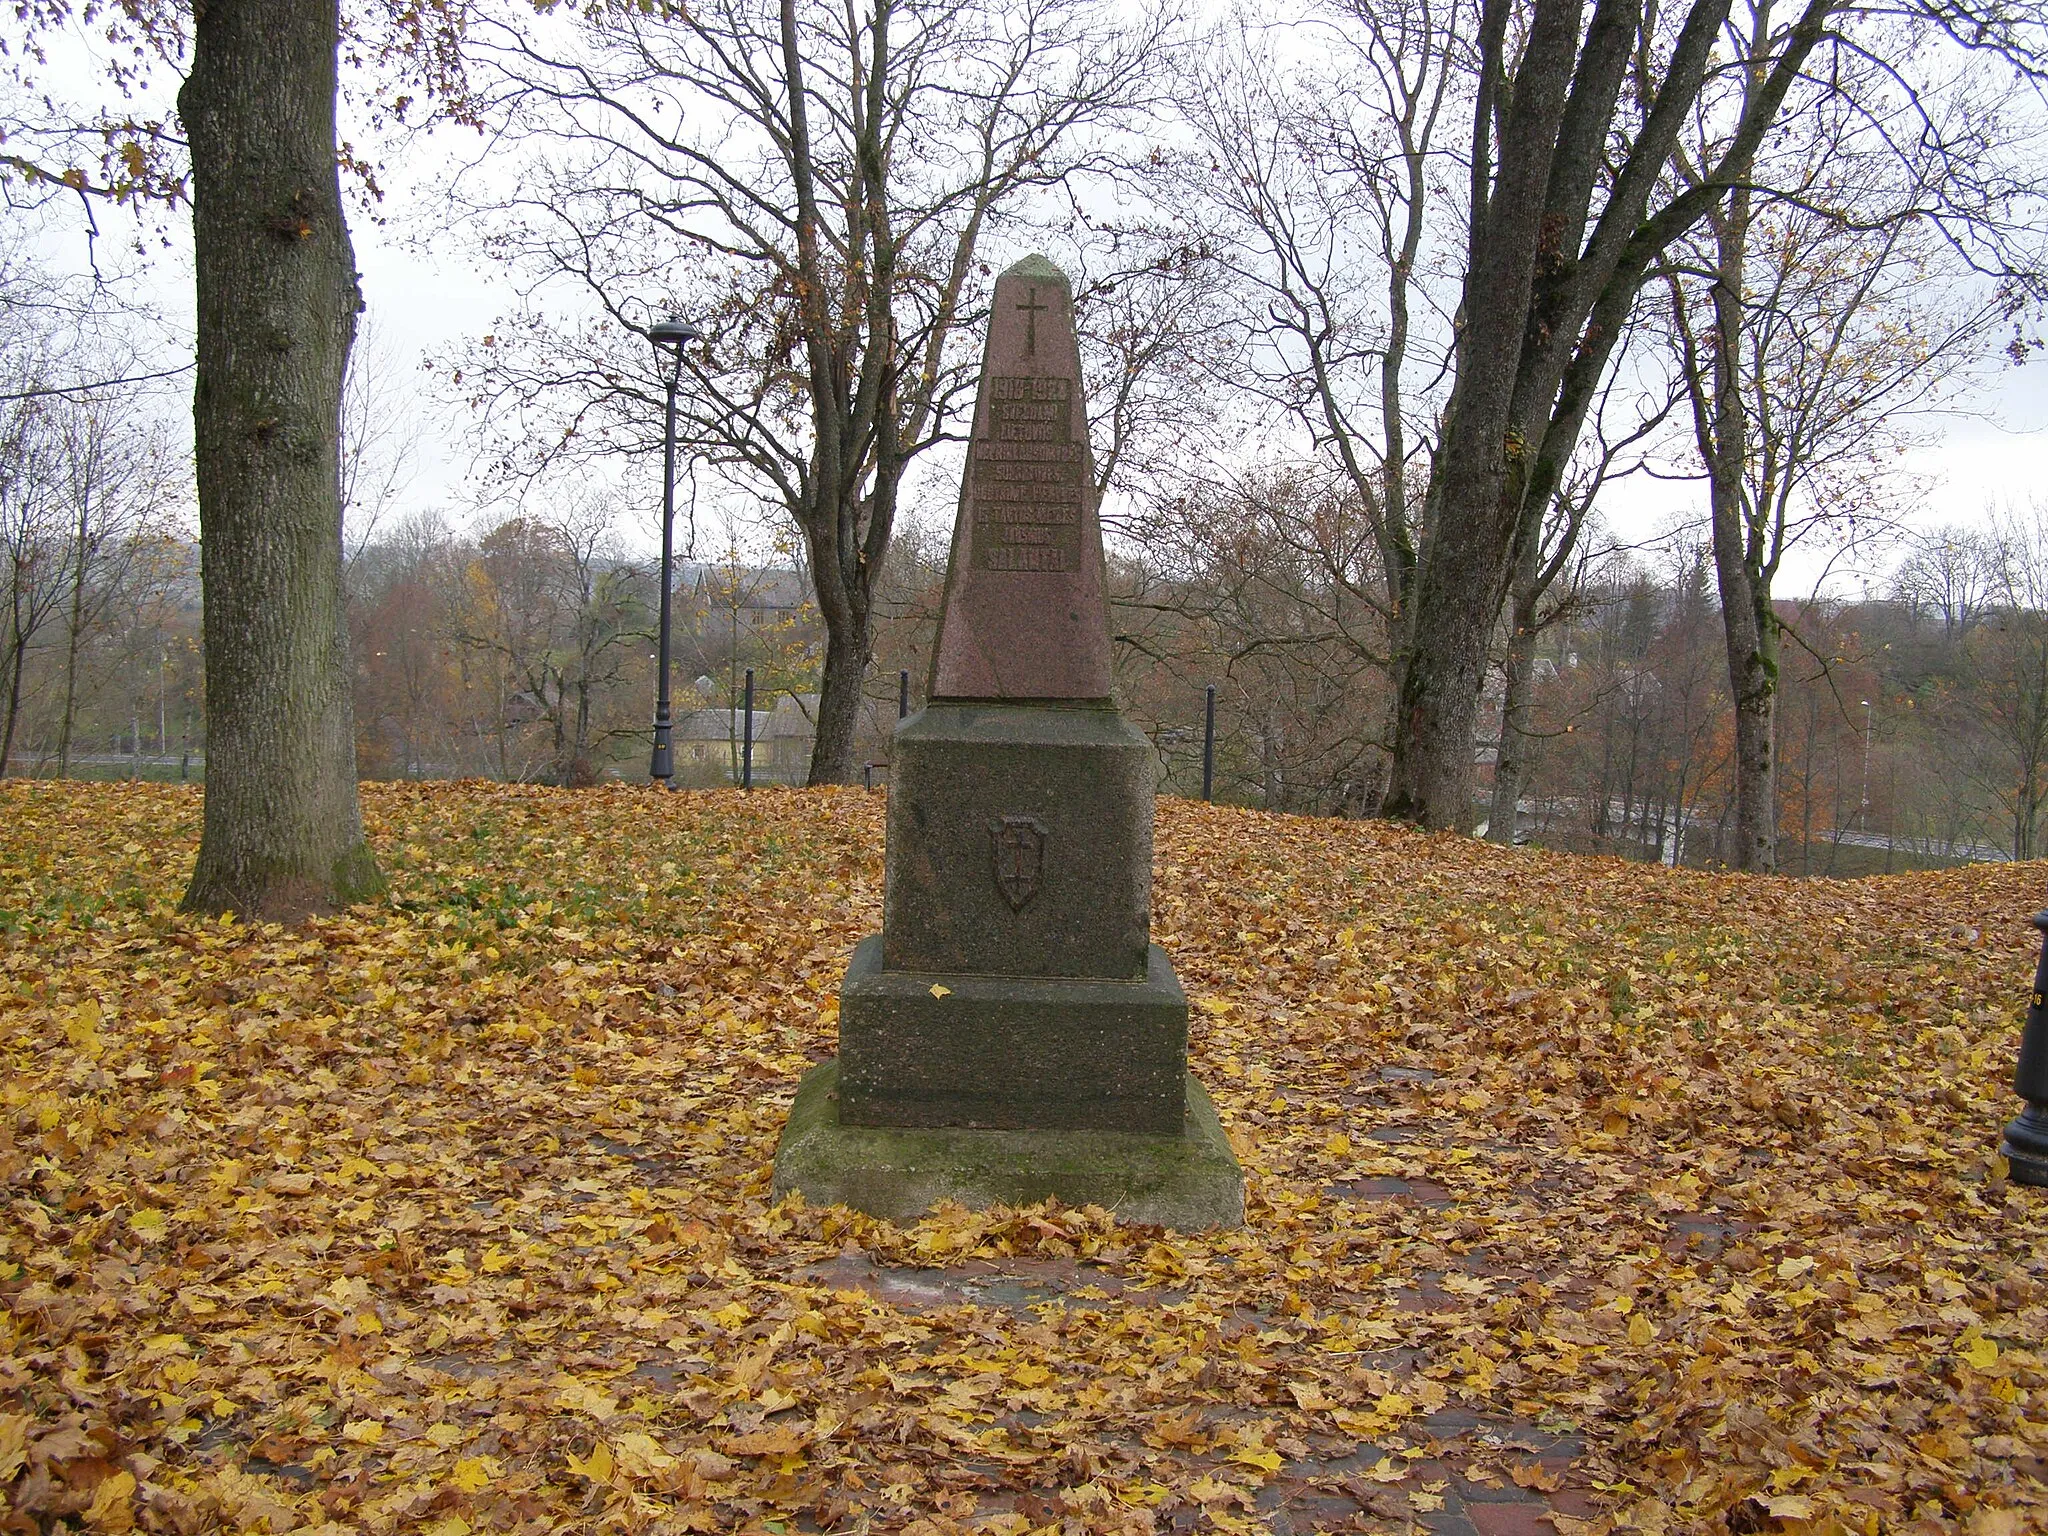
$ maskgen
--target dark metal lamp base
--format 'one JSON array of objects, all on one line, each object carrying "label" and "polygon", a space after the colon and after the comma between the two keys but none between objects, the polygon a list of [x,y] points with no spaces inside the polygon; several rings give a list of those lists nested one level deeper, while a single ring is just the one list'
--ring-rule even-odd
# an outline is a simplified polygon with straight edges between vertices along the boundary
[{"label": "dark metal lamp base", "polygon": [[2005,1127],[1999,1150],[2009,1161],[2009,1176],[2012,1182],[2037,1187],[2048,1187],[2048,1105],[2030,1103],[2027,1109]]}]

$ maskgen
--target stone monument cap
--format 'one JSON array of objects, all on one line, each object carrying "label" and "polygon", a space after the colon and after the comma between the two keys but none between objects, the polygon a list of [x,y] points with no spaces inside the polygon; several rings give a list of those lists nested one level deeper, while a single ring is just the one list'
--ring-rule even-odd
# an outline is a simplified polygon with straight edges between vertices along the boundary
[{"label": "stone monument cap", "polygon": [[1110,649],[1102,546],[1070,281],[1057,265],[1035,253],[1004,270],[996,282],[929,688],[933,700],[1024,701],[1107,701],[1111,694]]}]

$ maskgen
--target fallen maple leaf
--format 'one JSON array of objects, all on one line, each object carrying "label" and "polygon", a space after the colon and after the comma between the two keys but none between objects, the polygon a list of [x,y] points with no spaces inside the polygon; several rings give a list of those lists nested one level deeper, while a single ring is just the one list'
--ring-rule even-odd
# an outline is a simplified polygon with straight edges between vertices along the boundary
[{"label": "fallen maple leaf", "polygon": [[503,1476],[503,1469],[494,1456],[466,1457],[458,1461],[449,1480],[456,1488],[469,1493],[479,1492]]},{"label": "fallen maple leaf", "polygon": [[1205,1474],[1192,1481],[1187,1488],[1188,1496],[1204,1506],[1212,1506],[1235,1503],[1248,1510],[1256,1508],[1256,1498],[1248,1491],[1228,1482]]},{"label": "fallen maple leaf", "polygon": [[728,1455],[752,1457],[792,1455],[801,1450],[808,1442],[808,1430],[801,1426],[778,1426],[746,1434],[730,1436],[719,1442],[720,1449]]},{"label": "fallen maple leaf", "polygon": [[614,1459],[610,1450],[603,1440],[597,1440],[587,1457],[579,1457],[573,1453],[566,1454],[564,1459],[569,1471],[594,1483],[607,1484],[611,1482],[615,1471]]}]

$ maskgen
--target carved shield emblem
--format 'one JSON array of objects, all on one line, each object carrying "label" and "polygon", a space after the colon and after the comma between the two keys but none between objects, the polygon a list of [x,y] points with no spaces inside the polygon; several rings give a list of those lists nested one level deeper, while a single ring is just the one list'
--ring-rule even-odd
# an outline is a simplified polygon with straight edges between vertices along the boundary
[{"label": "carved shield emblem", "polygon": [[990,820],[989,829],[993,844],[995,881],[1000,892],[1014,911],[1021,911],[1038,892],[1042,878],[1047,829],[1037,818],[1026,815],[1006,815]]}]

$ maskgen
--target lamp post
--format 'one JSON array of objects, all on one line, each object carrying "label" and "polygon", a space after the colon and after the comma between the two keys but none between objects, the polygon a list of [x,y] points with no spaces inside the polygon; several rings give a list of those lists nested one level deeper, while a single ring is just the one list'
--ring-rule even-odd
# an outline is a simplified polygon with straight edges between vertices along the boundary
[{"label": "lamp post", "polygon": [[2009,1161],[2009,1176],[2013,1182],[2033,1186],[2048,1186],[2048,910],[2035,916],[2033,924],[2043,935],[2044,944],[2027,1013],[2014,1080],[2015,1091],[2026,1101],[2026,1109],[2005,1127],[1998,1151]]},{"label": "lamp post", "polygon": [[704,339],[704,332],[686,320],[673,315],[650,326],[646,334],[658,351],[673,351],[673,362],[667,382],[666,405],[657,685],[650,781],[668,789],[673,771],[671,698],[670,693],[673,533],[677,393],[686,345]]},{"label": "lamp post", "polygon": [[1871,701],[1866,699],[1860,701],[1866,712],[1866,727],[1862,761],[1862,783],[1859,807],[1859,815],[1862,831],[1867,834],[1868,830],[1869,798],[1869,766],[1874,714]]}]

